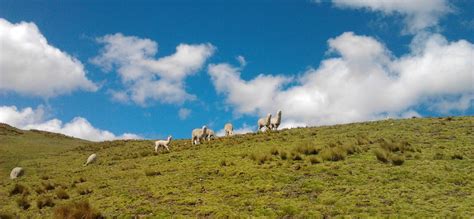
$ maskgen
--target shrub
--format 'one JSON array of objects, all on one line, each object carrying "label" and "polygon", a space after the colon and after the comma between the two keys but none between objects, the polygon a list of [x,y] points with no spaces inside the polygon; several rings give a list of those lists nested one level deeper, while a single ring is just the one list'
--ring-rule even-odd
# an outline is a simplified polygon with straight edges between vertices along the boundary
[{"label": "shrub", "polygon": [[400,145],[393,142],[388,141],[384,139],[382,139],[382,141],[380,143],[380,147],[385,150],[387,151],[394,152],[401,151],[401,147]]},{"label": "shrub", "polygon": [[293,159],[291,160],[297,161],[302,160],[302,158],[300,154],[294,153],[293,153],[291,158]]},{"label": "shrub", "polygon": [[74,184],[79,183],[80,183],[87,182],[85,181],[87,180],[82,177],[80,177],[80,178],[73,181]]},{"label": "shrub", "polygon": [[344,145],[342,146],[341,146],[346,152],[349,155],[356,154],[354,153],[359,152],[359,148],[357,146],[351,145]]},{"label": "shrub", "polygon": [[280,153],[280,157],[282,160],[286,160],[288,157],[287,156],[287,152],[283,151],[281,152]]},{"label": "shrub", "polygon": [[56,194],[57,198],[62,199],[69,199],[69,195],[67,193],[64,189],[60,189],[56,191]]},{"label": "shrub", "polygon": [[46,176],[42,176],[41,179],[43,180],[47,180],[51,178],[52,177]]},{"label": "shrub", "polygon": [[18,205],[21,209],[26,210],[31,206],[26,196],[22,196],[22,197],[16,200],[16,201]]},{"label": "shrub", "polygon": [[145,175],[148,176],[156,176],[161,175],[161,172],[160,171],[152,170],[145,170]]},{"label": "shrub", "polygon": [[310,159],[310,163],[313,164],[317,164],[322,162],[321,158],[317,157],[311,157]]},{"label": "shrub", "polygon": [[274,148],[272,148],[270,152],[271,154],[276,156],[276,155],[280,154],[279,153],[278,149]]},{"label": "shrub", "polygon": [[390,156],[390,158],[392,162],[393,165],[397,165],[397,166],[401,165],[405,162],[405,158],[403,156],[399,155],[394,155]]},{"label": "shrub", "polygon": [[29,193],[28,189],[24,186],[20,184],[15,184],[15,185],[12,189],[11,191],[10,189],[10,196],[16,195],[17,194],[28,195]]},{"label": "shrub", "polygon": [[51,198],[51,197],[42,196],[37,199],[37,206],[40,210],[41,209],[45,207],[53,207],[55,204]]},{"label": "shrub", "polygon": [[369,144],[369,141],[366,136],[358,136],[356,140],[357,145],[365,145]]},{"label": "shrub", "polygon": [[454,154],[450,157],[454,160],[457,159],[462,160],[463,158],[464,157],[460,154]]},{"label": "shrub", "polygon": [[437,152],[433,157],[434,160],[443,160],[445,155],[442,153]]},{"label": "shrub", "polygon": [[256,161],[258,158],[257,154],[253,153],[249,155],[249,158],[254,161]]},{"label": "shrub", "polygon": [[153,153],[150,151],[142,151],[141,153],[140,151],[140,156],[143,157],[145,157],[150,155]]},{"label": "shrub", "polygon": [[259,164],[263,164],[267,161],[271,160],[271,157],[266,154],[259,156],[257,160]]},{"label": "shrub", "polygon": [[48,182],[42,182],[42,184],[45,190],[49,190],[47,191],[55,189],[55,187],[52,183]]},{"label": "shrub", "polygon": [[81,188],[83,189],[79,189],[78,192],[80,195],[85,195],[89,194],[93,192],[91,189],[85,188]]},{"label": "shrub", "polygon": [[35,190],[36,193],[38,194],[42,194],[46,192],[44,188],[38,186]]},{"label": "shrub", "polygon": [[379,149],[375,149],[374,152],[375,155],[378,160],[384,163],[386,163],[390,160],[388,160],[388,155],[386,151],[382,149],[378,148]]},{"label": "shrub", "polygon": [[89,203],[86,201],[79,201],[81,202],[76,202],[70,203],[66,205],[60,206],[55,209],[54,210],[54,218],[68,218],[95,219],[104,218],[101,214],[91,207]]},{"label": "shrub", "polygon": [[346,150],[341,147],[335,147],[333,148],[327,148],[323,150],[322,150],[320,155],[322,159],[322,160],[331,161],[335,161],[344,160],[347,154]]},{"label": "shrub", "polygon": [[315,146],[307,145],[298,145],[294,150],[295,152],[307,155],[315,155],[319,153],[320,150],[321,149]]}]

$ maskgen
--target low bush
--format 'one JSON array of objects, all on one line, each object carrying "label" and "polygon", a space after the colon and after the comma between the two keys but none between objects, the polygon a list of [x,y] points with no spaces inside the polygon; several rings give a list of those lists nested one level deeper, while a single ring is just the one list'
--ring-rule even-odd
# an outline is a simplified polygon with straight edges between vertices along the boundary
[{"label": "low bush", "polygon": [[91,207],[89,203],[86,201],[79,201],[81,202],[76,202],[70,203],[66,205],[60,206],[54,209],[54,218],[59,218],[63,219],[64,218],[71,219],[75,218],[88,219],[95,219],[104,218],[98,211]]},{"label": "low bush", "polygon": [[458,153],[454,154],[451,156],[451,159],[455,160],[456,159],[462,160],[463,158],[464,157],[460,154],[456,154]]},{"label": "low bush", "polygon": [[321,151],[320,155],[322,160],[329,161],[338,161],[343,160],[345,159],[347,154],[346,150],[341,147],[337,146],[339,147],[330,148],[326,148]]},{"label": "low bush", "polygon": [[50,191],[48,190],[53,190],[55,189],[55,185],[49,182],[42,182],[43,187],[44,189]]},{"label": "low bush", "polygon": [[393,165],[397,165],[397,166],[401,165],[405,162],[405,158],[401,155],[396,155],[394,154],[390,156],[390,160],[391,160]]},{"label": "low bush", "polygon": [[286,160],[288,157],[287,152],[283,151],[281,152],[280,153],[280,157],[282,160]]},{"label": "low bush", "polygon": [[295,161],[298,161],[303,159],[300,154],[296,153],[292,153],[291,159]]},{"label": "low bush", "polygon": [[318,147],[310,145],[298,145],[294,150],[294,152],[303,154],[308,155],[315,155],[319,153],[321,149]]},{"label": "low bush", "polygon": [[351,144],[349,145],[344,145],[339,147],[341,147],[345,150],[348,155],[351,155],[356,153],[360,151],[359,147],[355,146]]},{"label": "low bush", "polygon": [[274,148],[273,147],[270,151],[271,154],[277,156],[275,155],[279,155],[279,153],[278,149]]},{"label": "low bush", "polygon": [[437,152],[433,157],[434,160],[443,160],[445,156],[443,153]]},{"label": "low bush", "polygon": [[69,199],[69,196],[67,192],[63,189],[60,189],[56,191],[56,194],[57,198],[62,199]]},{"label": "low bush", "polygon": [[380,148],[376,149],[375,148],[374,153],[375,155],[378,160],[384,163],[387,163],[389,161],[388,157],[388,153],[384,150]]},{"label": "low bush", "polygon": [[17,204],[21,209],[26,210],[31,206],[26,196],[23,196],[21,197],[16,200]]},{"label": "low bush", "polygon": [[145,170],[145,175],[148,176],[157,176],[161,175],[161,172],[156,170]]},{"label": "low bush", "polygon": [[43,180],[47,180],[51,178],[52,177],[46,176],[42,176],[41,179]]},{"label": "low bush", "polygon": [[322,162],[321,158],[317,157],[311,157],[310,159],[310,163],[313,164],[317,164]]},{"label": "low bush", "polygon": [[26,187],[21,184],[15,184],[15,186],[11,189],[9,195],[10,193],[10,197],[11,196],[18,194],[27,195],[29,194],[29,192],[27,188],[28,187]]},{"label": "low bush", "polygon": [[37,206],[40,210],[41,209],[45,207],[53,207],[55,204],[52,199],[51,197],[47,196],[43,196],[38,198],[36,204],[37,202]]},{"label": "low bush", "polygon": [[271,157],[269,155],[265,154],[263,155],[258,156],[257,160],[259,164],[263,164],[267,161],[271,160]]},{"label": "low bush", "polygon": [[84,188],[80,189],[78,189],[78,193],[81,195],[85,195],[89,194],[93,192],[92,189]]}]

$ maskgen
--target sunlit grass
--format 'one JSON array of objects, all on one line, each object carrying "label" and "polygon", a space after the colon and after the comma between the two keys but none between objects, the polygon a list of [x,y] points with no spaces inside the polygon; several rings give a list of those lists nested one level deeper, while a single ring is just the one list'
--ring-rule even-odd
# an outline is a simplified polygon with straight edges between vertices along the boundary
[{"label": "sunlit grass", "polygon": [[[13,157],[0,163],[0,169],[8,170],[17,165],[25,168],[25,175],[17,180],[10,180],[6,171],[0,182],[0,215],[15,215],[37,217],[49,217],[68,214],[77,211],[86,214],[109,216],[167,216],[174,215],[219,217],[223,216],[314,217],[343,215],[364,216],[388,216],[392,215],[421,217],[442,216],[450,217],[461,216],[470,217],[474,211],[474,178],[472,171],[474,164],[474,117],[454,117],[450,119],[441,118],[394,120],[286,130],[269,133],[250,134],[218,139],[195,146],[191,145],[189,140],[176,140],[171,143],[171,152],[154,153],[152,141],[116,141],[95,143],[34,134],[45,145],[70,144],[57,150],[51,146],[43,153],[29,146],[19,151],[24,142],[32,142],[29,134],[0,136],[0,140],[8,138],[7,145],[0,141],[1,150]],[[92,152],[98,155],[97,162],[85,167],[81,165]],[[28,153],[30,149],[36,152],[35,156],[15,155],[19,153]]]}]

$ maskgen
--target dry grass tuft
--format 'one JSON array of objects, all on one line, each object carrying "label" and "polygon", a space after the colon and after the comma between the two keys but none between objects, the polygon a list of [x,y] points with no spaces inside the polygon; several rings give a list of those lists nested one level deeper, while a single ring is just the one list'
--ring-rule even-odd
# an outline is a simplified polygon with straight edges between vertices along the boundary
[{"label": "dry grass tuft", "polygon": [[311,157],[310,159],[310,163],[313,164],[317,164],[322,163],[322,162],[321,158],[317,157]]},{"label": "dry grass tuft", "polygon": [[37,202],[37,206],[40,210],[41,209],[45,207],[53,207],[55,204],[52,199],[51,197],[47,196],[43,196],[38,198],[36,204]]},{"label": "dry grass tuft", "polygon": [[10,193],[10,197],[11,196],[18,194],[27,195],[29,194],[29,192],[27,188],[28,187],[26,187],[21,184],[15,184],[15,186],[11,189],[9,195]]},{"label": "dry grass tuft", "polygon": [[157,176],[162,175],[160,171],[154,170],[145,170],[145,175],[148,176]]},{"label": "dry grass tuft", "polygon": [[26,196],[23,196],[18,199],[16,201],[18,205],[21,209],[26,210],[31,206]]},{"label": "dry grass tuft", "polygon": [[67,192],[63,189],[60,189],[56,191],[56,194],[57,198],[62,199],[69,199],[69,196]]},{"label": "dry grass tuft", "polygon": [[81,202],[76,202],[70,203],[66,205],[57,207],[54,211],[54,218],[69,219],[94,219],[105,218],[98,211],[91,207],[89,203],[86,201],[79,201]]},{"label": "dry grass tuft", "polygon": [[387,163],[389,161],[388,158],[388,153],[384,150],[380,148],[376,149],[375,148],[374,153],[375,155],[378,160],[384,163]]},{"label": "dry grass tuft", "polygon": [[405,158],[401,155],[396,155],[394,154],[390,156],[390,160],[391,160],[393,165],[399,166],[403,164],[405,160]]},{"label": "dry grass tuft", "polygon": [[345,159],[347,155],[347,151],[344,148],[340,147],[336,147],[332,148],[326,148],[322,150],[320,155],[322,159],[322,160],[329,161],[338,161],[343,160]]}]

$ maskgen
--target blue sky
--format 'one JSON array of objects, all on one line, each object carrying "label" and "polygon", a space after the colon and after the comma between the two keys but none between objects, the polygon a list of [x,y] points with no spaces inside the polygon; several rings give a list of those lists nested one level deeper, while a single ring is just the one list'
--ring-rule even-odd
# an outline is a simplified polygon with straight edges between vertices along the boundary
[{"label": "blue sky", "polygon": [[[356,0],[312,1],[25,1],[1,1],[0,9],[1,48],[0,70],[0,120],[20,128],[35,128],[58,132],[93,140],[101,140],[132,137],[162,138],[170,134],[177,138],[188,138],[192,129],[206,125],[219,132],[226,122],[232,122],[239,132],[255,130],[257,117],[283,110],[283,127],[333,124],[381,119],[389,117],[473,115],[474,85],[474,13],[472,1],[421,0],[417,1],[360,1]],[[32,50],[46,46],[51,50]],[[181,52],[176,52],[179,45],[183,45]],[[55,48],[63,55],[55,54]]]}]

